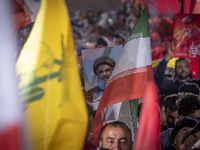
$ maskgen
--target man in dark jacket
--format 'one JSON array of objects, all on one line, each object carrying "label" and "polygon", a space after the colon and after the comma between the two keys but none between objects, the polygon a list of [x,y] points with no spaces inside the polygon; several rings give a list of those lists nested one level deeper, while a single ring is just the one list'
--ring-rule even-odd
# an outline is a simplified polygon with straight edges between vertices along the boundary
[{"label": "man in dark jacket", "polygon": [[164,97],[168,95],[174,94],[178,93],[178,90],[181,85],[186,82],[190,82],[195,83],[199,86],[200,86],[200,80],[198,79],[191,79],[190,76],[191,71],[189,63],[187,59],[178,59],[175,64],[175,70],[176,80],[169,80],[165,78],[164,73],[168,62],[172,57],[173,49],[173,45],[171,44],[168,48],[167,53],[163,59],[159,64],[156,69],[154,73],[154,78],[155,82],[158,87],[160,94]]}]

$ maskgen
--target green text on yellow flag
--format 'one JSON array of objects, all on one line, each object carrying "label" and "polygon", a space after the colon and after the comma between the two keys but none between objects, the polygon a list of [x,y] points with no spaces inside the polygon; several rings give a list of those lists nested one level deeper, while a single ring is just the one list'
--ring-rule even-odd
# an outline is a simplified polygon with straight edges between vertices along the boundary
[{"label": "green text on yellow flag", "polygon": [[84,101],[78,69],[71,29],[70,21],[64,0],[42,0],[41,8],[31,33],[22,51],[17,63],[17,73],[21,82],[19,83],[23,100],[25,104],[25,112],[28,121],[32,143],[33,150],[43,150],[82,149],[85,138],[87,126],[87,113]]}]

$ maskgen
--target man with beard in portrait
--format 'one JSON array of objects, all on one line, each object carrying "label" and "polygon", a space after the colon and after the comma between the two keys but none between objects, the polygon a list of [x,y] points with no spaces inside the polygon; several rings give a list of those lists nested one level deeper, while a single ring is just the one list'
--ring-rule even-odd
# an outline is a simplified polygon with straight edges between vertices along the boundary
[{"label": "man with beard in portrait", "polygon": [[89,90],[84,93],[86,101],[87,104],[92,105],[94,112],[97,110],[99,103],[106,87],[108,83],[108,81],[112,73],[113,69],[115,65],[116,64],[114,59],[110,57],[106,56],[101,56],[94,61],[93,66],[93,71],[97,77],[98,79],[98,81],[97,86]]}]

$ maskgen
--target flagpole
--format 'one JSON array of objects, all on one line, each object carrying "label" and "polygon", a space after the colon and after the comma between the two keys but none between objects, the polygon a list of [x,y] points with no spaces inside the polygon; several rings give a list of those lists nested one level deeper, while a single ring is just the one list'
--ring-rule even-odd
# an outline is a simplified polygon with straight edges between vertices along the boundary
[{"label": "flagpole", "polygon": [[138,113],[138,99],[132,99],[134,100],[129,100],[130,111],[131,113],[132,126],[134,133],[134,137],[136,134],[137,127]]}]

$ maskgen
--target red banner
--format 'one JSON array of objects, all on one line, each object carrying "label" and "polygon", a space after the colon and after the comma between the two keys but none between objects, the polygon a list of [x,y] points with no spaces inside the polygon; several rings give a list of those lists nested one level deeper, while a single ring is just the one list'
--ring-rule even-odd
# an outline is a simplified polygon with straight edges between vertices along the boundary
[{"label": "red banner", "polygon": [[186,57],[190,59],[196,58],[200,58],[200,15],[194,14],[186,14],[188,15],[182,14],[178,14],[176,17],[176,19],[173,37],[174,39],[174,56],[177,57],[181,57],[185,58]]}]

